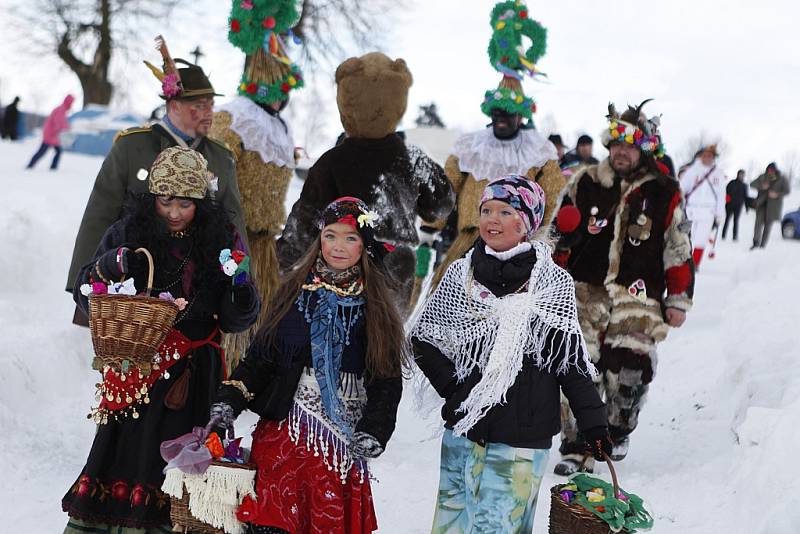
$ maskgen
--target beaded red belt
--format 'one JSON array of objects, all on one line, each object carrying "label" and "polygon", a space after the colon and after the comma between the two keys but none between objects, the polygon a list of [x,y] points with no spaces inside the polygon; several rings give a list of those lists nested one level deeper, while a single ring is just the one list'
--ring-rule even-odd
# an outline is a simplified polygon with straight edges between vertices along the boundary
[{"label": "beaded red belt", "polygon": [[169,369],[183,359],[190,356],[194,350],[208,344],[221,352],[223,377],[226,373],[224,353],[215,339],[220,332],[216,327],[207,338],[192,341],[179,331],[173,328],[155,354],[150,369],[144,370],[134,367],[123,366],[118,369],[110,366],[104,366],[101,371],[103,378],[97,385],[96,400],[100,403],[87,417],[99,424],[106,424],[110,416],[118,420],[129,415],[135,420],[140,416],[136,406],[150,403],[149,392],[155,382],[162,377],[170,379]]}]

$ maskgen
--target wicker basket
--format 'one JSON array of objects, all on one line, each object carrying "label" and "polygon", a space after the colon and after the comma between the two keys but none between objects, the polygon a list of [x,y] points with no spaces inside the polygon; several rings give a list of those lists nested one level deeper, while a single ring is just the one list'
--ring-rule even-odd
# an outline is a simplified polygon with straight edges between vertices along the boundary
[{"label": "wicker basket", "polygon": [[[189,508],[189,495],[184,486],[184,490],[181,499],[170,497],[170,518],[173,524],[175,531],[187,533],[220,534],[227,534],[222,530],[200,521],[191,515]],[[211,465],[220,466],[230,468],[256,470],[255,464],[240,464],[225,462],[214,460]]]},{"label": "wicker basket", "polygon": [[[562,498],[559,492],[560,485],[551,487],[551,505],[549,527],[549,534],[614,534],[609,525],[590,511],[577,503],[568,504]],[[619,485],[615,469],[609,457],[605,454],[605,459],[611,473],[615,496],[619,494]],[[628,529],[622,529],[621,533],[628,533]],[[581,466],[586,462],[585,458]]]},{"label": "wicker basket", "polygon": [[149,296],[152,290],[154,273],[153,258],[149,251],[140,247],[134,252],[146,254],[149,266],[146,296],[111,295],[107,294],[89,296],[89,324],[95,353],[103,364],[119,366],[123,360],[128,360],[132,366],[141,366],[149,364],[170,330],[178,313],[178,308],[174,303]]}]

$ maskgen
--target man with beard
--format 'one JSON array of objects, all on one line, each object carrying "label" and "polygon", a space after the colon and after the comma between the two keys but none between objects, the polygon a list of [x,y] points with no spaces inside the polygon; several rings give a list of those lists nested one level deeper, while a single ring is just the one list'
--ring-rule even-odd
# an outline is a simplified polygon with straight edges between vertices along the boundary
[{"label": "man with beard", "polygon": [[[610,437],[614,445],[614,459],[621,460],[627,453],[629,436],[634,430],[656,367],[656,344],[665,339],[669,327],[681,327],[692,304],[694,270],[689,233],[690,223],[684,215],[680,185],[662,172],[658,162],[664,150],[657,137],[657,122],[648,120],[641,111],[643,104],[636,108],[629,107],[621,116],[609,105],[609,126],[602,139],[611,156],[599,164],[582,168],[571,182],[558,215],[558,227],[561,233],[555,257],[574,277],[579,319],[589,351],[600,372],[598,387],[607,404]],[[567,475],[578,469],[587,448],[565,403],[562,407],[562,460],[555,468],[556,474]]]},{"label": "man with beard", "polygon": [[[77,234],[65,290],[71,293],[79,271],[92,257],[104,232],[120,218],[127,197],[148,192],[148,172],[159,153],[168,147],[179,146],[191,148],[201,153],[208,162],[208,169],[215,177],[211,184],[218,189],[214,196],[231,214],[232,219],[243,239],[246,235],[240,199],[231,152],[223,145],[206,137],[212,125],[214,96],[219,96],[200,67],[179,59],[172,60],[161,37],[157,39],[164,60],[164,72],[147,64],[162,83],[162,98],[166,101],[167,113],[163,120],[148,127],[132,128],[119,133],[97,176]],[[74,322],[85,325],[86,318],[76,311]],[[180,63],[186,66],[178,69],[175,63]]]},{"label": "man with beard", "polygon": [[451,263],[460,258],[472,247],[478,235],[479,212],[478,207],[481,196],[488,181],[509,174],[521,175],[540,184],[545,193],[546,203],[543,228],[548,227],[566,180],[559,167],[559,156],[553,143],[523,121],[531,118],[535,108],[533,100],[525,96],[521,81],[523,73],[537,73],[532,63],[539,60],[544,50],[544,29],[542,28],[540,40],[534,40],[530,48],[518,57],[503,51],[519,49],[522,35],[509,20],[523,21],[522,31],[530,30],[529,26],[538,24],[531,19],[524,4],[517,2],[510,9],[505,1],[497,5],[492,13],[492,25],[495,29],[489,49],[490,63],[503,75],[499,87],[486,92],[481,107],[482,112],[491,118],[491,126],[462,136],[455,142],[452,152],[445,164],[445,171],[457,196],[457,236],[435,274],[432,289],[436,286]]}]

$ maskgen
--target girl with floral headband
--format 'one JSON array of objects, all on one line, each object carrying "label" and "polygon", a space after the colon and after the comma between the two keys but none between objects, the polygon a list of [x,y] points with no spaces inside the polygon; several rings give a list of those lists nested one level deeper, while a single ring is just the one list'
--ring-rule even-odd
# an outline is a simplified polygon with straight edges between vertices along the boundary
[{"label": "girl with floral headband", "polygon": [[211,416],[221,416],[224,428],[230,428],[235,417],[247,407],[262,417],[253,434],[252,460],[258,465],[255,499],[246,498],[237,515],[256,533],[368,533],[377,529],[366,460],[380,456],[395,428],[396,414],[402,391],[402,373],[405,363],[403,327],[381,267],[382,259],[390,247],[376,240],[372,232],[378,218],[361,200],[344,196],[326,207],[319,223],[320,233],[306,255],[289,272],[273,300],[265,320],[248,351],[232,375],[231,381],[221,388]]},{"label": "girl with floral headband", "polygon": [[206,159],[199,153],[188,148],[172,147],[160,152],[150,170],[149,192],[133,199],[125,216],[107,230],[92,261],[82,268],[75,283],[74,299],[87,314],[89,294],[109,291],[132,294],[145,291],[149,267],[144,256],[134,251],[143,246],[153,255],[155,269],[152,296],[175,301],[180,309],[173,326],[148,368],[103,366],[97,406],[90,415],[98,426],[84,469],[61,503],[70,517],[65,533],[110,532],[171,532],[169,497],[161,491],[166,463],[160,455],[160,445],[205,424],[216,388],[226,373],[224,357],[220,349],[220,333],[246,330],[257,318],[261,303],[253,285],[245,275],[232,280],[221,268],[220,255],[225,249],[242,258],[244,248],[226,211],[209,196],[210,182]]},{"label": "girl with floral headband", "polygon": [[445,427],[441,450],[440,483],[432,533],[452,534],[486,532],[531,533],[537,496],[553,435],[560,430],[559,392],[565,392],[595,455],[610,451],[604,406],[590,378],[596,372],[589,359],[577,318],[573,281],[568,274],[552,262],[550,245],[539,239],[545,206],[545,196],[540,186],[520,175],[508,175],[488,183],[479,204],[479,238],[468,255],[452,264],[422,310],[410,334],[416,363],[444,402],[441,412]]}]

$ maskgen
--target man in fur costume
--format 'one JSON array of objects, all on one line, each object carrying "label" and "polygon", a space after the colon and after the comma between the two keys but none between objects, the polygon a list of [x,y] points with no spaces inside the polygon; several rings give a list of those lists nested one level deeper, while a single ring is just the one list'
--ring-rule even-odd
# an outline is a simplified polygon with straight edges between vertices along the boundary
[{"label": "man in fur costume", "polygon": [[[445,171],[457,196],[457,223],[458,235],[450,247],[445,259],[438,268],[434,278],[434,288],[452,262],[462,257],[472,247],[478,234],[478,214],[475,208],[488,181],[507,174],[522,175],[539,184],[545,192],[546,201],[545,226],[550,222],[566,182],[559,168],[559,157],[555,146],[529,124],[523,125],[523,119],[531,119],[535,106],[533,100],[525,96],[521,82],[523,72],[532,76],[538,73],[534,64],[544,55],[546,44],[546,31],[539,23],[528,17],[528,8],[521,2],[507,1],[498,3],[492,11],[491,18],[493,33],[489,49],[490,62],[503,76],[498,88],[486,91],[481,109],[491,120],[491,126],[463,136],[457,140],[445,165]],[[527,50],[522,50],[521,37],[530,37],[532,44]]]},{"label": "man in fur costume", "polygon": [[[664,340],[670,327],[681,327],[692,304],[694,270],[689,232],[691,225],[684,214],[680,184],[662,172],[657,160],[663,149],[656,136],[658,119],[648,120],[640,110],[643,104],[636,108],[630,107],[621,116],[609,104],[608,127],[602,140],[611,155],[599,164],[582,168],[571,180],[556,220],[561,236],[554,256],[574,277],[580,324],[591,355],[601,374],[598,387],[606,398],[610,435],[615,444],[614,457],[621,460],[627,452],[628,437],[634,429],[656,366],[656,344]],[[556,474],[567,475],[577,470],[586,446],[565,404],[562,408],[562,460],[556,467]]]},{"label": "man in fur costume", "polygon": [[[150,169],[158,154],[168,147],[179,146],[191,148],[202,154],[208,163],[208,168],[216,177],[212,184],[212,196],[232,214],[232,221],[244,238],[244,220],[231,152],[223,145],[207,137],[211,127],[214,96],[218,96],[202,68],[179,59],[172,59],[160,35],[156,41],[165,63],[162,71],[148,63],[149,67],[161,82],[162,98],[166,100],[167,112],[165,118],[149,127],[129,129],[119,133],[97,176],[76,237],[66,288],[70,294],[79,271],[92,257],[105,231],[120,218],[127,198],[147,191]],[[86,317],[76,309],[74,321],[78,324],[88,325]],[[178,69],[176,63],[186,65]]]},{"label": "man in fur costume", "polygon": [[442,168],[418,148],[407,144],[394,132],[406,109],[408,90],[412,82],[411,74],[403,59],[393,60],[378,51],[358,58],[349,58],[336,69],[337,102],[346,137],[342,142],[322,155],[310,169],[300,197],[293,207],[277,247],[281,270],[286,270],[304,255],[319,232],[317,224],[321,212],[331,201],[343,196],[353,196],[361,199],[382,215],[375,232],[377,238],[396,247],[385,259],[386,269],[397,279],[401,308],[406,308],[413,288],[416,263],[414,249],[419,242],[415,218],[430,222],[447,217],[454,205],[453,192]]},{"label": "man in fur costume", "polygon": [[210,136],[226,145],[233,153],[250,249],[251,272],[264,304],[260,319],[248,330],[239,334],[227,335],[223,343],[227,358],[232,368],[244,353],[268,309],[272,294],[279,282],[275,240],[280,233],[286,217],[284,202],[295,165],[295,146],[288,125],[279,115],[288,103],[290,91],[304,86],[301,70],[289,60],[281,36],[288,33],[299,17],[294,0],[255,0],[250,4],[234,1],[231,9],[228,40],[246,53],[245,67],[238,89],[238,96],[229,102],[217,107]]}]

